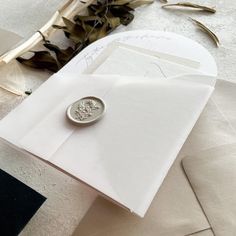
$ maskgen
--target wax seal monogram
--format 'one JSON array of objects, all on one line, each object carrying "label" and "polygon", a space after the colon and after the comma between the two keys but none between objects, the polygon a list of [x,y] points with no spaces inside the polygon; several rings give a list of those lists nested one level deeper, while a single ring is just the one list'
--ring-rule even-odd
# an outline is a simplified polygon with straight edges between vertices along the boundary
[{"label": "wax seal monogram", "polygon": [[80,99],[69,106],[67,110],[67,116],[69,120],[76,124],[80,125],[85,124],[90,124],[95,122],[100,119],[103,115],[105,111],[105,103],[99,98],[93,96],[89,96]]}]

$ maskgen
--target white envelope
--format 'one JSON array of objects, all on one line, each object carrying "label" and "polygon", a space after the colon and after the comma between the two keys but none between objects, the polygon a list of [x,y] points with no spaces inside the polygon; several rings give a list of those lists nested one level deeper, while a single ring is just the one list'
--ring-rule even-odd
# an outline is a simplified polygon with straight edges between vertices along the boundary
[{"label": "white envelope", "polygon": [[[134,81],[128,77],[85,76],[78,79],[76,74],[59,74],[53,76],[19,106],[0,122],[0,136],[4,139],[18,147],[39,157],[89,185],[121,205],[140,216],[144,215],[178,153],[199,116],[213,90],[211,86],[178,80],[165,80],[161,79],[149,80],[138,79]],[[100,97],[106,102],[107,111],[103,119],[94,125],[87,127],[77,127],[69,123],[64,113],[69,105],[80,98],[89,95]]]}]

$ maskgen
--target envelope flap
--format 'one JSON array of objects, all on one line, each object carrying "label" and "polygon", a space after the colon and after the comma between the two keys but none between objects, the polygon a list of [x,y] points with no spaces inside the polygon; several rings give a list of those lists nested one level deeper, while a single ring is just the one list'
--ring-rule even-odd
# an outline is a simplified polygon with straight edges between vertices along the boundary
[{"label": "envelope flap", "polygon": [[236,143],[225,145],[204,151],[194,156],[185,157],[182,162],[189,181],[214,231],[215,235],[224,236],[234,236],[236,231],[236,206],[235,202],[236,196]]}]

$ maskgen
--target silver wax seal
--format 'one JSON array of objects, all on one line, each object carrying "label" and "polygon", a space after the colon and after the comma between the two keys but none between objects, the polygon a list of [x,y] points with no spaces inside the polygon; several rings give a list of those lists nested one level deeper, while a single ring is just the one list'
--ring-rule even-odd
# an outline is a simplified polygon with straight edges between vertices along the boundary
[{"label": "silver wax seal", "polygon": [[105,103],[99,98],[93,96],[89,96],[80,99],[69,106],[67,110],[67,116],[69,120],[76,124],[80,125],[84,125],[93,123],[100,119],[103,115],[105,111]]}]

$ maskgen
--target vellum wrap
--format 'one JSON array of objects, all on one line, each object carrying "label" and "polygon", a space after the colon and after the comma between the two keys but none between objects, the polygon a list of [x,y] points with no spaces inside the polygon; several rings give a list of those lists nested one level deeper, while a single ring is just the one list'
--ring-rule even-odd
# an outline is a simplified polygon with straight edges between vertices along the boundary
[{"label": "vellum wrap", "polygon": [[[143,221],[140,221],[137,217],[129,215],[122,209],[100,198],[95,201],[74,233],[74,236],[105,236],[103,235],[116,236],[120,235],[129,236],[170,236],[178,236],[195,235],[199,236],[228,235],[234,235],[235,229],[234,221],[236,217],[234,207],[236,203],[235,190],[236,169],[235,160],[235,144],[236,140],[235,123],[236,106],[234,106],[236,99],[236,84],[218,79],[215,91],[183,147],[179,155],[164,181]],[[182,167],[181,160],[187,155],[194,155],[184,159],[184,167],[188,177],[187,178]],[[202,150],[203,153],[195,154]]]},{"label": "vellum wrap", "polygon": [[[197,120],[214,88],[205,84],[176,79],[165,80],[161,78],[149,79],[141,77],[134,79],[126,76],[107,76],[83,75],[78,79],[77,74],[59,72],[54,75],[20,105],[0,122],[0,133],[1,137],[19,148],[39,157],[96,189],[137,215],[143,217],[162,182],[192,128]],[[92,95],[104,99],[107,109],[106,113],[100,122],[88,127],[76,127],[68,121],[65,114],[68,106],[83,97]]]}]

